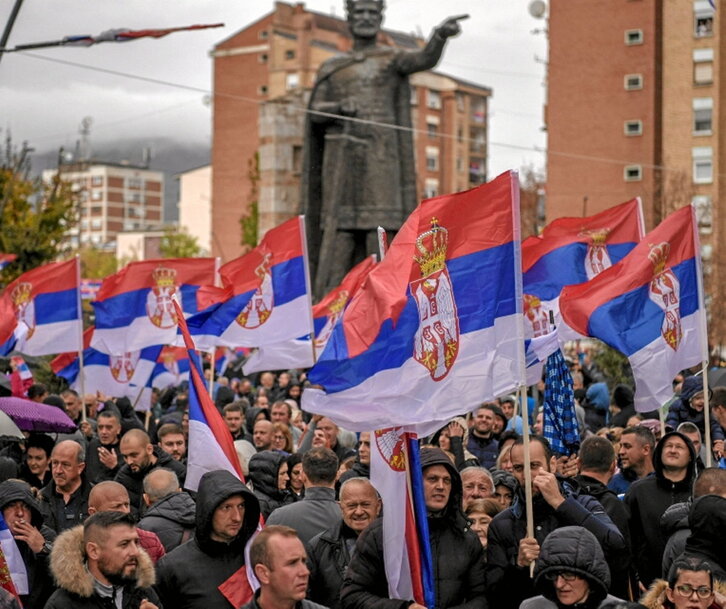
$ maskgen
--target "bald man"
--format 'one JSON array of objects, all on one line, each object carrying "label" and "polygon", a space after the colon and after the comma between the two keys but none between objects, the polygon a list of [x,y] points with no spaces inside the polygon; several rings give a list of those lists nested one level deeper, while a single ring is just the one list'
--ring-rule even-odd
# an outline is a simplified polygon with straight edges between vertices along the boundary
[{"label": "bald man", "polygon": [[181,490],[178,480],[175,474],[169,470],[163,469],[157,469],[150,472],[143,480],[144,492],[143,498],[147,507],[147,511],[139,523],[139,527],[157,534],[168,553],[186,541],[193,535],[196,523],[196,509],[195,502],[189,494]]},{"label": "bald man", "polygon": [[[89,503],[88,512],[90,516],[98,512],[118,512],[126,514],[131,513],[129,495],[122,485],[114,481],[104,481],[93,487],[89,495]],[[159,538],[155,533],[139,529],[137,531],[140,545],[147,553],[155,564],[165,553],[165,549]]]},{"label": "bald man", "polygon": [[131,429],[122,437],[119,448],[125,462],[116,475],[115,480],[123,485],[128,491],[131,503],[131,509],[134,514],[141,514],[146,510],[143,501],[143,479],[151,471],[158,468],[165,468],[174,472],[182,485],[186,474],[186,467],[179,461],[174,460],[171,456],[156,446],[152,445],[149,437],[143,430]]}]

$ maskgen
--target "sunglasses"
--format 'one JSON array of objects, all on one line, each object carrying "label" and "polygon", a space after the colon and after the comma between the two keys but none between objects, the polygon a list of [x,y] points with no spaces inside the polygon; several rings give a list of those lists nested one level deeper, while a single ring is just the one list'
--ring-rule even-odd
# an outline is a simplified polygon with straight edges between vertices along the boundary
[{"label": "sunglasses", "polygon": [[569,582],[573,581],[581,576],[574,573],[565,571],[560,571],[558,572],[551,572],[546,574],[545,578],[551,581],[556,581],[558,577],[562,577],[563,581]]}]

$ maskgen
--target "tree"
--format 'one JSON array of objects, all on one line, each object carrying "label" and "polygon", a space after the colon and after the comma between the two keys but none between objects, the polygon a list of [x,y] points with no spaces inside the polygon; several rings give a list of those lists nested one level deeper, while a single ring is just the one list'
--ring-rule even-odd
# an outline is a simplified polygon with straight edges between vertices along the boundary
[{"label": "tree", "polygon": [[88,279],[104,279],[108,276],[113,274],[119,269],[119,264],[114,251],[104,251],[89,245],[83,245],[77,252],[80,257],[82,277]]},{"label": "tree", "polygon": [[199,256],[201,253],[201,248],[196,237],[190,235],[186,229],[171,226],[166,228],[159,247],[161,254],[164,258],[190,258]]},{"label": "tree", "polygon": [[5,268],[1,276],[3,283],[7,283],[27,271],[56,259],[69,251],[65,238],[66,232],[77,224],[78,199],[70,184],[63,182],[60,174],[56,174],[49,184],[37,178],[30,178],[30,150],[25,142],[18,151],[8,134],[0,163],[0,252],[16,254],[18,258]]},{"label": "tree", "polygon": [[545,183],[545,177],[542,169],[537,170],[532,164],[522,168],[520,172],[520,214],[521,236],[523,240],[529,236],[538,235],[544,223],[544,208],[540,209],[544,191]]},{"label": "tree", "polygon": [[259,161],[259,153],[256,152],[254,156],[248,162],[248,178],[251,184],[250,191],[250,200],[248,206],[248,213],[240,218],[241,233],[241,244],[243,248],[243,253],[256,246],[258,242],[259,218],[259,206],[258,201],[260,176]]}]

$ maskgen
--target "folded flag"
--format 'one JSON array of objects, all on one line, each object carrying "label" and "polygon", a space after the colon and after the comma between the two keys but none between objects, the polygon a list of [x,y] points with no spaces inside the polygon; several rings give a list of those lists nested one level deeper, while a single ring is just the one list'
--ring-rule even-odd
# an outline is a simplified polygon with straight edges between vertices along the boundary
[{"label": "folded flag", "polygon": [[519,189],[516,173],[509,172],[482,186],[460,193],[426,200],[410,215],[392,242],[383,261],[374,268],[334,328],[323,354],[308,374],[313,386],[303,392],[303,409],[328,416],[349,429],[363,431],[379,428],[384,424],[396,426],[448,420],[484,401],[512,391],[526,381],[524,374],[520,252],[519,247]]},{"label": "folded flag", "polygon": [[67,261],[50,263],[22,274],[5,288],[0,295],[0,355],[6,355],[15,350],[27,355],[45,355],[78,350],[80,346],[81,329],[78,262],[76,258]]},{"label": "folded flag", "polygon": [[[313,322],[315,333],[314,348],[317,355],[322,353],[335,325],[341,317],[347,305],[363,283],[368,274],[376,266],[376,258],[374,254],[366,258],[350,270],[339,286],[332,290],[317,304],[313,308]],[[309,336],[275,344],[263,346],[249,356],[243,367],[243,371],[246,376],[256,371],[308,368],[314,364],[313,347]]]},{"label": "folded flag", "polygon": [[578,332],[601,340],[626,355],[630,361],[635,381],[635,408],[641,412],[656,410],[672,397],[672,379],[682,370],[707,361],[706,312],[703,302],[702,277],[698,231],[693,206],[686,206],[670,215],[652,231],[622,260],[586,283],[565,287],[560,298],[560,308],[565,322]]},{"label": "folded flag", "polygon": [[15,596],[22,595],[27,595],[29,591],[28,576],[26,567],[22,556],[15,540],[12,535],[4,518],[0,512],[0,586],[4,588]]},{"label": "folded flag", "polygon": [[12,372],[10,377],[11,381],[11,385],[12,395],[16,397],[27,397],[27,392],[29,388],[33,383],[33,375],[24,359],[20,356],[11,356],[11,362]]},{"label": "folded flag", "polygon": [[215,406],[206,388],[201,365],[185,320],[178,302],[174,299],[173,304],[175,309],[180,331],[183,338],[190,362],[189,407],[189,442],[187,472],[185,488],[196,492],[201,477],[207,472],[223,469],[244,480],[231,434],[221,415]]},{"label": "folded flag", "polygon": [[215,258],[181,258],[153,260],[130,263],[120,271],[106,278],[92,303],[95,310],[95,329],[91,345],[95,349],[104,353],[117,354],[137,351],[150,346],[169,344],[175,342],[177,331],[177,319],[173,301],[180,299],[185,317],[198,313],[196,295],[200,286],[215,284]]},{"label": "folded flag", "polygon": [[188,351],[184,347],[166,346],[162,349],[149,381],[150,386],[160,389],[164,389],[170,386],[177,386],[183,381],[189,381],[189,374],[190,364]]},{"label": "folded flag", "polygon": [[306,250],[304,216],[298,216],[268,231],[257,247],[247,254],[220,267],[223,288],[206,287],[197,294],[200,314],[190,318],[187,322],[197,348],[208,351],[217,346],[248,347],[272,344],[310,334],[312,330],[311,295]]}]

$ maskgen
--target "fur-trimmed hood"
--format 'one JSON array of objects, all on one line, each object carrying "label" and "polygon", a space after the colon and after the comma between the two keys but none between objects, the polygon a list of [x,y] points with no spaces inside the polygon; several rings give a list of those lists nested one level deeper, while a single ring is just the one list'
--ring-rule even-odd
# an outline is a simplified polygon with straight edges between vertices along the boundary
[{"label": "fur-trimmed hood", "polygon": [[[667,600],[666,591],[668,587],[668,582],[663,579],[658,579],[653,582],[648,590],[640,600],[639,603],[648,609],[673,609],[673,605]],[[721,594],[726,594],[726,582],[721,582],[714,579],[714,589]],[[714,602],[708,609],[718,609]]]},{"label": "fur-trimmed hood", "polygon": [[[93,577],[86,567],[86,560],[83,542],[83,525],[64,531],[54,543],[50,558],[50,569],[56,583],[60,588],[83,598],[89,598],[94,594]],[[136,588],[147,588],[153,585],[156,580],[154,566],[147,553],[141,547],[139,551]]]}]

